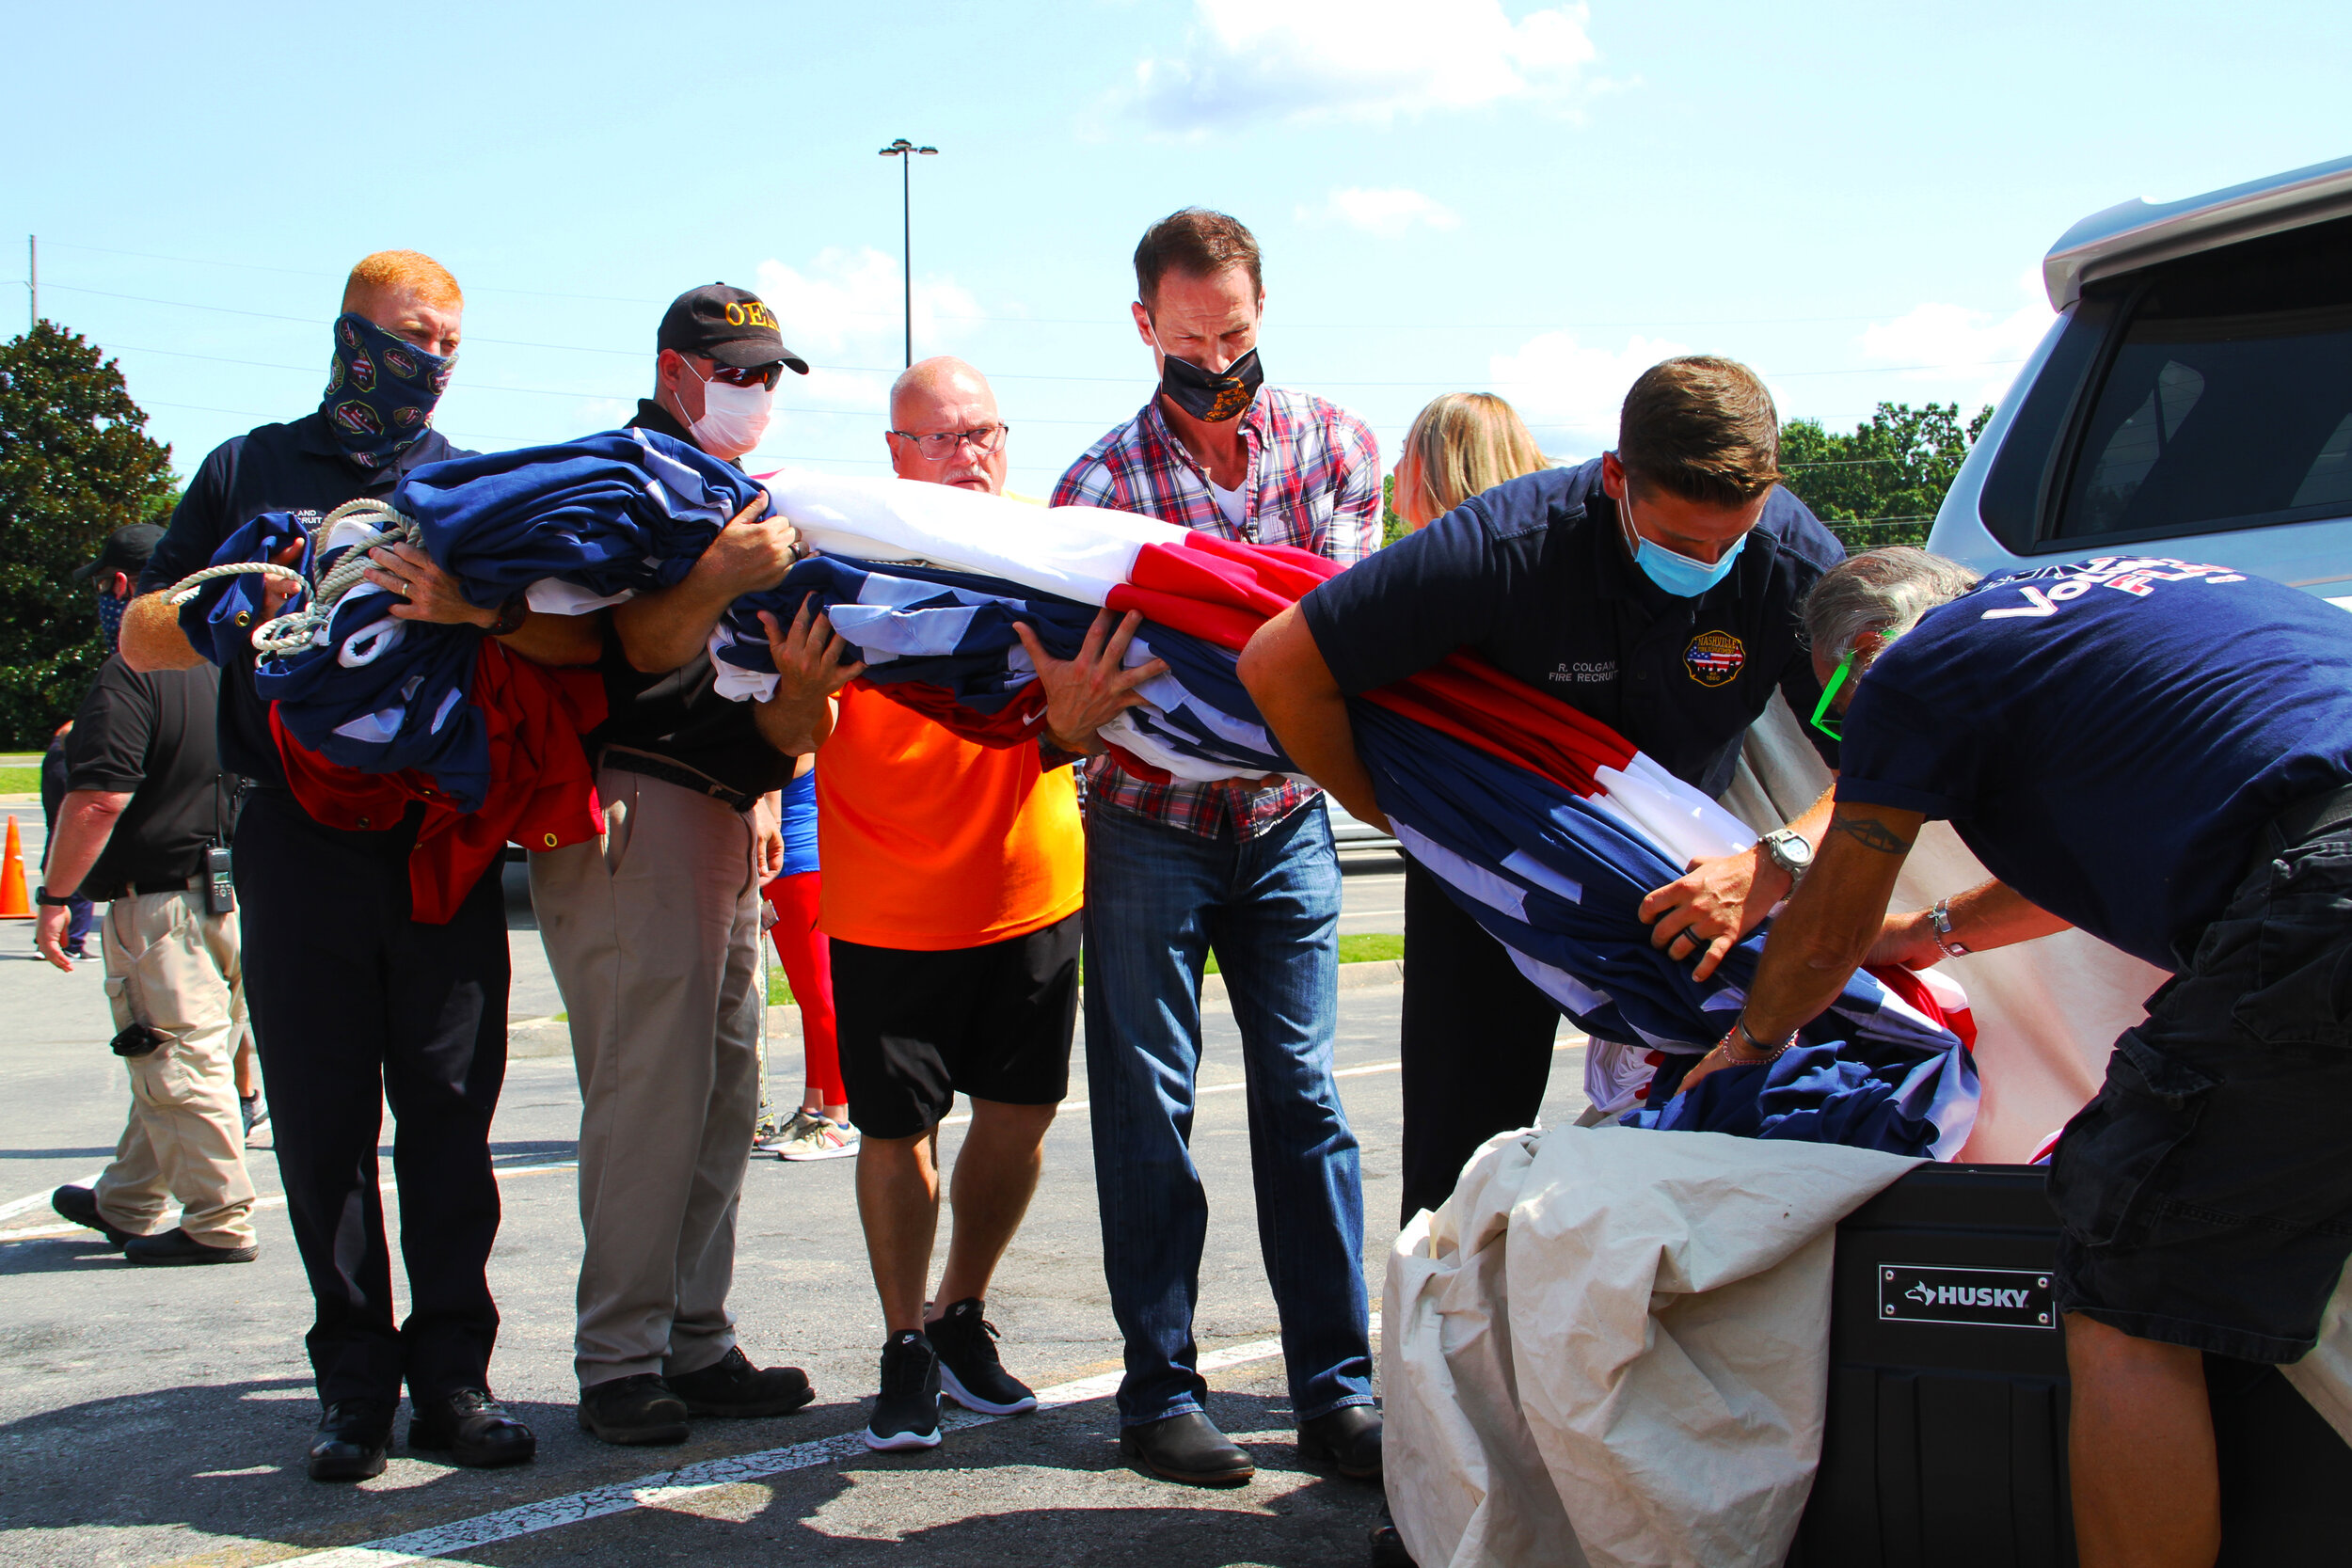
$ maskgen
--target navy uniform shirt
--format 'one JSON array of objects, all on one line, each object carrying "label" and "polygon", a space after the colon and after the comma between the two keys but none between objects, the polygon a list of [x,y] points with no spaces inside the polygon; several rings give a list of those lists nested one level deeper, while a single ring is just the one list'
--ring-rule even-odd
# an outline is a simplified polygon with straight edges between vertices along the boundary
[{"label": "navy uniform shirt", "polygon": [[[167,531],[139,578],[139,594],[160,591],[211,563],[215,552],[237,530],[263,512],[312,511],[324,514],[351,499],[387,498],[408,472],[424,464],[469,455],[431,429],[390,462],[375,469],[363,468],[344,456],[322,414],[315,412],[287,423],[264,425],[223,443],[209,454],[183,494]],[[286,780],[269,728],[266,705],[254,690],[250,651],[238,669],[224,671],[219,704],[219,759],[230,771],[281,788]]]},{"label": "navy uniform shirt", "polygon": [[[1799,633],[1798,606],[1821,574],[1845,559],[1844,547],[1790,492],[1775,487],[1728,577],[1695,599],[1661,591],[1633,562],[1596,460],[1574,468],[1543,470],[1495,486],[1314,590],[1300,602],[1308,626],[1342,690],[1351,695],[1398,681],[1466,648],[1537,690],[1608,724],[1675,775],[1713,797],[1730,786],[1743,734],[1781,689],[1801,718],[1811,712],[1820,693]],[[1835,768],[1836,744],[1808,726],[1808,737]]]},{"label": "navy uniform shirt", "polygon": [[1948,821],[1989,870],[2032,903],[2155,965],[2181,969],[2249,866],[2259,828],[2283,806],[2352,782],[2352,616],[2321,599],[2267,579],[2173,559],[2117,555],[2002,577],[1930,613],[1870,665],[1849,707],[1838,800],[1883,804]]},{"label": "navy uniform shirt", "polygon": [[[792,780],[795,759],[777,751],[758,733],[751,703],[730,700],[717,691],[715,668],[707,649],[698,651],[682,668],[652,675],[633,668],[608,621],[599,669],[608,700],[609,720],[589,738],[592,755],[606,745],[620,746],[678,763],[743,795],[758,795],[781,788]],[[693,445],[691,434],[655,402],[641,400],[631,428],[644,428]]]}]

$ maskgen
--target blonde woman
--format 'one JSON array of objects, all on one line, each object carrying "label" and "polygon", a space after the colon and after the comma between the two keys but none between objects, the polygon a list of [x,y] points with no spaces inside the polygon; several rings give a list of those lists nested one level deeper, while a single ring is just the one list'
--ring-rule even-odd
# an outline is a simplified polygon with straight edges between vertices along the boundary
[{"label": "blonde woman", "polygon": [[1505,481],[1549,467],[1525,423],[1506,401],[1489,392],[1458,392],[1440,395],[1420,412],[1406,435],[1395,470],[1394,507],[1408,528],[1416,531],[1470,498]]}]

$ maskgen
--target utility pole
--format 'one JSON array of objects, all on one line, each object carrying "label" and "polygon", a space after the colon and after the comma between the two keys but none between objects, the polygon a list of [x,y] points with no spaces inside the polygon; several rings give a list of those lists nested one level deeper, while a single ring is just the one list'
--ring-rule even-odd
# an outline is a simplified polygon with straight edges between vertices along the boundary
[{"label": "utility pole", "polygon": [[901,161],[902,180],[902,242],[904,260],[905,342],[905,365],[912,366],[911,178],[907,172],[914,155],[937,155],[936,147],[915,145],[902,136],[879,150],[879,155],[898,157]]},{"label": "utility pole", "polygon": [[28,235],[28,276],[27,284],[30,302],[28,331],[38,327],[39,320],[38,285],[38,261],[37,235]]}]

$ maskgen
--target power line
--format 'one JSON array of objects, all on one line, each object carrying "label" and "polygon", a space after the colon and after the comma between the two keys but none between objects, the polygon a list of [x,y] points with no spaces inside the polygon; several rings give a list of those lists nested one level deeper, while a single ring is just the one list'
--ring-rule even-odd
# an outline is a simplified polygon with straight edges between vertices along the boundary
[{"label": "power line", "polygon": [[[310,375],[320,373],[319,368],[119,343],[99,345],[109,354],[147,354]],[[469,391],[502,392],[580,399],[628,399],[632,395],[597,390],[540,388],[466,381],[460,385]],[[830,408],[787,403],[779,404],[779,412],[787,416],[816,415],[870,418],[886,418],[886,408]],[[1068,420],[1024,418],[1023,424],[1100,425],[1099,420]]]},{"label": "power line", "polygon": [[[1916,372],[2002,368],[2023,363],[2023,357],[1994,360],[1791,371],[1761,371],[1767,379],[1790,379],[1824,376],[1904,373]],[[1318,386],[1351,388],[1454,388],[1468,384],[1509,387],[1549,384],[1539,379],[1496,381],[1481,376],[1398,380],[1324,380]],[[315,318],[292,316],[52,284],[56,288],[109,298],[319,326],[329,325]],[[602,354],[644,360],[644,351],[477,337],[467,341],[476,343],[565,352]],[[1136,385],[1137,376],[1083,376],[999,372],[991,380],[1026,380],[1071,384]],[[812,367],[831,372],[888,375],[898,373],[896,368],[829,365]]]},{"label": "power line", "polygon": [[[1422,322],[1278,322],[1280,330],[1549,331],[1611,327],[1693,327],[1800,325],[1836,325],[1883,320],[1882,314],[1744,318],[1652,318],[1503,323]],[[339,281],[344,274],[178,256],[54,241],[52,246],[182,264],[204,265]],[[1023,315],[970,314],[932,311],[932,320],[1002,325],[1125,325],[1129,318],[1119,312],[1081,318],[1055,318]],[[670,302],[636,296],[618,296],[475,284],[474,293],[661,308]],[[893,319],[898,312],[843,309],[837,313],[880,319]]]}]

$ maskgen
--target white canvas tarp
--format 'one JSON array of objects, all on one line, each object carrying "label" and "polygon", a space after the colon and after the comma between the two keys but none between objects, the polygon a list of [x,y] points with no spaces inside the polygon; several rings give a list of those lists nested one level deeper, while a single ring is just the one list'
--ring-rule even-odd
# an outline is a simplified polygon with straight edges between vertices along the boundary
[{"label": "white canvas tarp", "polygon": [[1836,1222],[1919,1162],[1867,1149],[1611,1128],[1521,1132],[1495,1139],[1473,1159],[1447,1205],[1408,1224],[1391,1255],[1383,1309],[1384,1446],[1389,1497],[1401,1535],[1421,1567],[1729,1568],[1780,1564],[1802,1514],[1819,1453],[1827,1383],[1827,1330]]}]

